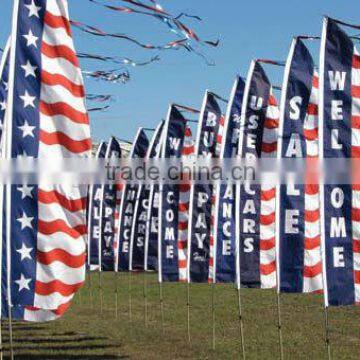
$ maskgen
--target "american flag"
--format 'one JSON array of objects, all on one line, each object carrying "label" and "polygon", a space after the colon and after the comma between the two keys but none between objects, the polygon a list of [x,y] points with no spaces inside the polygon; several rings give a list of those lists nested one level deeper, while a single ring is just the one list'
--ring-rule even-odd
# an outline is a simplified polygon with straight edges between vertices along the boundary
[{"label": "american flag", "polygon": [[[9,76],[9,93],[5,123],[5,158],[31,157],[59,161],[68,157],[89,157],[91,148],[90,128],[85,105],[83,81],[71,34],[67,0],[15,0],[11,41]],[[86,202],[87,188],[66,183],[59,185],[50,183],[45,177],[40,177],[38,185],[25,184],[6,186],[6,230],[4,237],[12,240],[7,249],[7,257],[9,289],[9,300],[15,306],[25,306],[33,310],[55,310],[58,316],[67,309],[70,301],[85,279]]]},{"label": "american flag", "polygon": [[7,99],[8,85],[9,58],[9,54],[10,38],[9,38],[5,47],[2,58],[0,64],[0,141],[2,137],[3,128],[3,124],[5,115]]}]

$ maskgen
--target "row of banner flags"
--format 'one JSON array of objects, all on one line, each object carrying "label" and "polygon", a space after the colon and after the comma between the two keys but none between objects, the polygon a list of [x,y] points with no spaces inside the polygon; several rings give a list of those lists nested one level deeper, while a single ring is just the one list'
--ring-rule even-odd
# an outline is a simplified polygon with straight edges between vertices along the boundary
[{"label": "row of banner flags", "polygon": [[[289,158],[306,159],[305,182],[298,184],[290,179],[284,184],[268,181],[259,184],[193,183],[138,185],[126,184],[112,193],[111,201],[105,186],[94,185],[90,191],[88,265],[92,269],[123,271],[158,271],[159,282],[223,282],[236,283],[237,287],[274,288],[283,293],[313,293],[324,292],[325,306],[359,304],[360,290],[360,251],[358,185],[324,184],[311,178],[311,170],[323,158],[354,158],[358,157],[360,102],[360,58],[351,39],[343,30],[337,20],[325,18],[321,40],[320,66],[316,67],[312,56],[305,43],[318,38],[302,36],[294,38],[286,63],[260,59],[251,62],[247,78],[236,77],[224,117],[218,102],[219,97],[207,90],[200,112],[196,140],[192,141],[190,128],[183,111],[176,105],[170,105],[166,121],[159,124],[151,140],[147,139],[145,132],[140,128],[134,140],[131,157],[156,158],[181,158],[188,157],[223,159],[239,157],[245,160],[268,158],[284,159]],[[274,94],[278,87],[272,86],[262,63],[285,66],[284,78],[279,106]],[[110,157],[115,139],[100,145],[98,157]]]},{"label": "row of banner flags", "polygon": [[[159,282],[235,283],[238,287],[277,288],[278,292],[324,292],[325,305],[349,305],[360,303],[360,278],[359,185],[324,184],[317,180],[297,183],[225,184],[193,182],[148,184],[96,184],[89,187],[81,186],[55,185],[42,177],[37,184],[2,185],[0,190],[1,220],[1,317],[40,321],[55,319],[65,312],[75,294],[84,282],[86,262],[90,270],[109,271],[158,271]],[[220,97],[207,90],[199,115],[197,135],[194,141],[185,112],[194,110],[174,104],[170,105],[166,119],[157,126],[150,140],[144,128],[138,130],[129,156],[134,159],[200,158],[224,159],[237,157],[245,160],[299,158],[306,160],[305,178],[316,163],[326,158],[358,158],[360,143],[360,57],[351,38],[341,28],[350,25],[325,17],[321,39],[319,69],[305,44],[306,36],[294,38],[286,64],[279,107],[272,86],[262,64],[282,65],[276,61],[252,60],[246,80],[237,76],[224,115],[218,102]],[[89,157],[92,147],[82,74],[72,40],[66,0],[15,0],[11,35],[2,57],[0,72],[1,155],[3,159],[27,157],[53,159]],[[99,145],[96,156],[107,160],[122,158],[121,142],[114,137]]]}]

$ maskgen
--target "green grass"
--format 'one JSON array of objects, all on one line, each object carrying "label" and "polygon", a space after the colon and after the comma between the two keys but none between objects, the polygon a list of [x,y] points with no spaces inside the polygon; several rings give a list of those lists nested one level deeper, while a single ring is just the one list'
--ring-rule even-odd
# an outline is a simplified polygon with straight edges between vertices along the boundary
[{"label": "green grass", "polygon": [[[185,284],[163,284],[164,304],[164,331],[162,330],[159,300],[159,287],[156,281],[156,275],[146,274],[147,287],[148,319],[146,326],[144,319],[144,274],[135,274],[131,276],[131,298],[132,302],[131,321],[129,311],[129,279],[128,274],[103,273],[102,277],[103,299],[103,310],[101,314],[98,275],[94,273],[91,278],[92,300],[91,303],[89,280],[77,296],[67,314],[55,322],[44,324],[18,323],[14,324],[15,359],[191,359],[240,359],[240,351],[237,294],[232,285],[215,285],[216,351],[212,350],[211,286],[206,284],[191,284],[191,348],[187,340],[187,293]],[[325,359],[324,342],[324,320],[321,295],[282,295],[282,316],[285,359]],[[245,344],[247,359],[275,359],[279,357],[277,318],[276,293],[271,290],[242,289]],[[332,359],[358,359],[360,351],[360,309],[353,307],[331,308],[329,312]],[[8,357],[8,339],[7,324],[3,323],[3,339]],[[116,280],[118,285],[118,318],[115,311],[115,294]]]}]

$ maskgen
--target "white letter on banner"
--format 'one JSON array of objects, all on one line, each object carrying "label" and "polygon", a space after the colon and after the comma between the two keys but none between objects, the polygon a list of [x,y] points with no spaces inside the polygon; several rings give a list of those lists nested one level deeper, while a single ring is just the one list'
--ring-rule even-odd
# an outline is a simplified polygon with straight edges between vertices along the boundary
[{"label": "white letter on banner", "polygon": [[222,249],[222,255],[227,256],[231,255],[231,240],[225,240],[227,241],[223,241],[222,246],[223,244]]},{"label": "white letter on banner", "polygon": [[289,103],[290,107],[290,112],[289,116],[291,120],[298,120],[300,116],[300,107],[302,103],[303,99],[300,96],[296,96],[292,98]]},{"label": "white letter on banner", "polygon": [[285,233],[290,234],[295,234],[299,233],[299,230],[297,226],[299,222],[298,215],[299,217],[299,210],[295,209],[289,210],[287,209],[285,212]]},{"label": "white letter on banner", "polygon": [[254,246],[253,245],[254,239],[252,238],[246,238],[244,241],[244,252],[246,253],[250,253],[254,250]]},{"label": "white letter on banner", "polygon": [[341,72],[341,73],[338,71],[329,71],[329,77],[330,87],[332,91],[339,90],[343,91],[345,86],[346,74],[347,76],[346,72]]},{"label": "white letter on banner", "polygon": [[335,268],[344,267],[345,267],[344,248],[342,247],[334,247],[333,250],[333,265]]},{"label": "white letter on banner", "polygon": [[337,150],[338,150],[342,149],[342,145],[343,144],[339,143],[339,133],[338,129],[331,129],[331,145],[332,149]]},{"label": "white letter on banner", "polygon": [[331,203],[333,207],[338,209],[342,207],[344,202],[344,193],[342,189],[340,188],[334,188],[331,193]]},{"label": "white letter on banner", "polygon": [[331,119],[334,120],[343,120],[343,111],[342,107],[343,105],[343,101],[341,100],[332,100],[331,103]]},{"label": "white letter on banner", "polygon": [[331,218],[330,231],[330,237],[341,237],[345,238],[346,236],[346,230],[345,221],[344,217],[336,218],[337,217],[333,217]]},{"label": "white letter on banner", "polygon": [[167,245],[166,248],[166,258],[168,259],[172,259],[174,254],[173,249],[173,245]]}]

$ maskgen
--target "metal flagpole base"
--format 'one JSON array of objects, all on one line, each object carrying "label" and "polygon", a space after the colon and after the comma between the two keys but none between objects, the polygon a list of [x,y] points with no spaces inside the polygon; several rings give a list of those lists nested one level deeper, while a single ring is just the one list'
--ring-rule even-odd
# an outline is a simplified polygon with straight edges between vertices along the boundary
[{"label": "metal flagpole base", "polygon": [[99,284],[100,300],[100,312],[102,315],[103,311],[103,297],[102,280],[102,273],[103,272],[99,271]]},{"label": "metal flagpole base", "polygon": [[9,332],[10,353],[10,359],[13,360],[14,360],[14,354],[13,337],[13,332],[12,315],[12,307],[9,303],[8,306],[9,311],[8,309],[9,314],[8,318]]},{"label": "metal flagpole base", "polygon": [[129,315],[130,325],[132,322],[132,275],[131,271],[128,271],[128,291],[129,309]]},{"label": "metal flagpole base", "polygon": [[281,301],[280,294],[277,290],[277,303],[278,321],[278,329],[279,343],[280,359],[282,360],[284,359],[283,342],[282,329],[281,310]]},{"label": "metal flagpole base", "polygon": [[118,273],[114,271],[115,283],[115,314],[117,320],[118,318]]},{"label": "metal flagpole base", "polygon": [[159,282],[159,299],[160,303],[161,319],[162,333],[165,334],[164,325],[164,315],[163,298],[163,293],[162,282]]},{"label": "metal flagpole base", "polygon": [[216,347],[216,333],[215,314],[215,285],[213,281],[211,284],[211,299],[212,317],[212,350],[215,351]]},{"label": "metal flagpole base", "polygon": [[0,318],[0,360],[3,360],[3,348],[2,333],[2,322]]},{"label": "metal flagpole base", "polygon": [[191,283],[187,282],[187,328],[188,342],[190,348],[191,346],[191,339],[190,322],[190,284]]},{"label": "metal flagpole base", "polygon": [[326,305],[324,308],[324,317],[325,335],[325,348],[328,360],[331,360],[331,349],[329,333],[329,323],[328,308]]},{"label": "metal flagpole base", "polygon": [[148,325],[148,312],[147,295],[147,275],[145,271],[143,273],[143,288],[144,306],[144,322],[146,329]]},{"label": "metal flagpole base", "polygon": [[241,348],[242,358],[245,360],[246,356],[245,351],[244,332],[243,320],[242,311],[241,291],[241,290],[239,287],[237,290],[238,306],[239,330],[240,334]]}]

